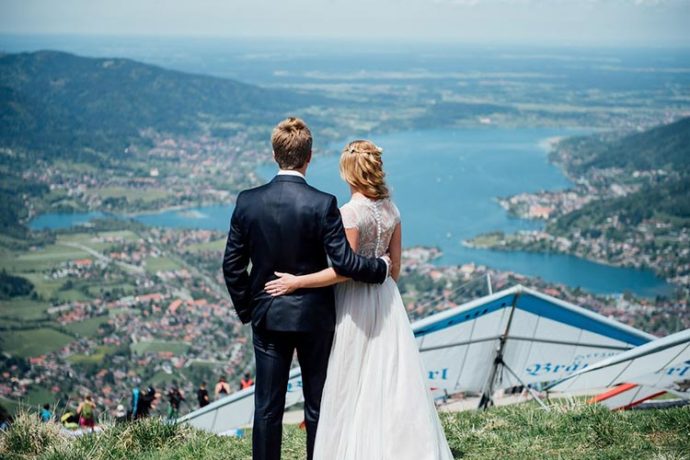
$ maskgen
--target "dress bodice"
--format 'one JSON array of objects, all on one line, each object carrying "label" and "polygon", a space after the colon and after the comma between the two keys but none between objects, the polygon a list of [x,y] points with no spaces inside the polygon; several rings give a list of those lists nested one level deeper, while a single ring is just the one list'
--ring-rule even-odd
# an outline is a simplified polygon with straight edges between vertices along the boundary
[{"label": "dress bodice", "polygon": [[341,211],[343,222],[345,228],[357,228],[359,235],[357,254],[368,257],[380,257],[386,253],[395,228],[400,221],[400,214],[394,203],[389,199],[374,200],[361,196],[353,196],[351,200],[341,207]]}]

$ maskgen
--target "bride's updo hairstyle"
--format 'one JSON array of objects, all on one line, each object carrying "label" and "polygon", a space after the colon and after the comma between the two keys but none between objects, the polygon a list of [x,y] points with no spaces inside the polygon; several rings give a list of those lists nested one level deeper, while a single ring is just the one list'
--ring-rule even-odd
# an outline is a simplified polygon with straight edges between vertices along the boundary
[{"label": "bride's updo hairstyle", "polygon": [[340,172],[342,179],[355,189],[367,197],[375,200],[389,198],[389,191],[385,181],[385,174],[383,170],[383,163],[381,157],[383,150],[370,141],[364,140],[355,140],[347,145],[343,151],[340,160]]}]

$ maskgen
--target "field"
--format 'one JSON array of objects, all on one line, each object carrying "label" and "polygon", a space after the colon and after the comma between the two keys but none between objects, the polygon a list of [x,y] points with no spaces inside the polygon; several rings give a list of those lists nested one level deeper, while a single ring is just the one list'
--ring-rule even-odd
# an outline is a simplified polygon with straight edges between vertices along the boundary
[{"label": "field", "polygon": [[5,352],[22,357],[32,357],[58,350],[74,340],[73,338],[65,334],[49,328],[36,328],[38,329],[15,330],[3,331],[0,341],[0,348]]},{"label": "field", "polygon": [[184,342],[170,341],[157,341],[144,341],[131,345],[131,350],[135,353],[141,354],[144,353],[171,352],[176,355],[180,355],[186,353],[190,345]]},{"label": "field", "polygon": [[0,301],[0,319],[4,320],[7,319],[16,319],[20,321],[28,321],[44,319],[46,315],[46,310],[51,306],[46,302],[36,301],[28,299],[15,299],[10,301]]},{"label": "field", "polygon": [[[474,459],[609,459],[687,459],[690,452],[690,407],[661,410],[611,412],[604,408],[576,403],[561,403],[552,406],[549,413],[530,403],[497,408],[482,412],[476,411],[440,414],[449,446],[455,458]],[[8,431],[0,433],[0,456],[9,459],[31,458],[46,459],[179,459],[251,459],[251,437],[249,432],[242,437],[223,437],[199,431],[183,425],[167,424],[159,419],[148,419],[136,423],[112,426],[107,424],[103,433],[77,438],[61,435],[56,424],[40,424],[35,416],[24,414]],[[305,432],[289,424],[283,431],[282,459],[305,459]]]},{"label": "field", "polygon": [[205,251],[209,251],[222,252],[224,249],[226,244],[226,240],[227,239],[223,238],[218,240],[212,241],[205,243],[198,243],[189,245],[185,249],[189,252],[193,253]]},{"label": "field", "polygon": [[100,324],[108,322],[108,316],[101,316],[87,319],[83,321],[75,322],[68,324],[64,326],[67,330],[82,337],[91,337],[96,336]]},{"label": "field", "polygon": [[73,364],[100,364],[104,357],[108,354],[115,350],[115,348],[110,346],[97,346],[95,352],[89,355],[79,354],[73,354],[66,359]]},{"label": "field", "polygon": [[165,257],[152,257],[145,260],[145,268],[147,272],[151,273],[155,273],[159,271],[171,271],[180,268],[178,263],[169,258]]},{"label": "field", "polygon": [[147,203],[166,198],[169,194],[168,190],[161,188],[156,188],[136,189],[121,187],[104,187],[97,190],[97,194],[103,199],[112,198],[116,198],[125,199],[129,204],[137,202]]}]

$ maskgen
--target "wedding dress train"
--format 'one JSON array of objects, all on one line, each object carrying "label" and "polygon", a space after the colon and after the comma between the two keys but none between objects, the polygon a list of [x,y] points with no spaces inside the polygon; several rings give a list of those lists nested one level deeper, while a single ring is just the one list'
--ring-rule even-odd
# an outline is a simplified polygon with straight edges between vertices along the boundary
[{"label": "wedding dress train", "polygon": [[[453,458],[444,435],[442,427],[426,381],[424,368],[397,285],[392,278],[388,278],[381,286],[351,281],[336,285],[336,328],[321,405],[320,418],[316,437],[314,458],[318,460],[424,460],[444,460]],[[375,201],[354,197],[341,210],[345,228],[356,227],[359,231],[359,254],[379,257],[386,252],[395,227],[400,220],[397,208],[389,199]]]}]

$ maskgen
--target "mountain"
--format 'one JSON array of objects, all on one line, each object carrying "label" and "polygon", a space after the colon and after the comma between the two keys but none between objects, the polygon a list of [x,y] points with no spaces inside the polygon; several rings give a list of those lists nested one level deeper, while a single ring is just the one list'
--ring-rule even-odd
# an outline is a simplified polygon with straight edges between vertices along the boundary
[{"label": "mountain", "polygon": [[680,173],[690,173],[690,116],[666,125],[662,125],[645,131],[615,138],[609,134],[581,137],[576,137],[565,140],[560,144],[556,155],[563,155],[563,151],[570,155],[568,159],[563,158],[569,171],[575,174],[580,174],[592,168],[598,169],[616,167],[631,171],[636,170],[642,170],[663,169]]},{"label": "mountain", "polygon": [[[333,102],[320,97],[288,91],[267,89],[231,80],[174,71],[125,59],[88,58],[57,51],[41,51],[32,53],[0,54],[0,176],[0,233],[21,237],[26,231],[18,222],[27,216],[25,197],[39,198],[48,192],[48,187],[28,178],[23,172],[36,170],[36,160],[85,163],[98,168],[118,168],[127,166],[118,162],[126,148],[132,145],[147,145],[150,141],[141,135],[142,130],[151,129],[160,132],[182,135],[210,134],[217,137],[226,137],[240,131],[267,139],[271,127],[287,114],[300,112],[306,107]],[[311,126],[317,128],[324,125],[316,120]]]},{"label": "mountain", "polygon": [[81,57],[61,52],[42,51],[31,53],[0,55],[0,122],[3,127],[0,133],[0,146],[30,150],[41,155],[63,155],[88,154],[89,150],[120,152],[139,137],[140,130],[147,128],[178,134],[200,133],[230,125],[237,129],[265,124],[271,126],[287,113],[314,103],[314,98],[297,93],[267,89],[231,80],[174,71],[125,59],[98,59]]}]

